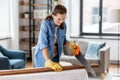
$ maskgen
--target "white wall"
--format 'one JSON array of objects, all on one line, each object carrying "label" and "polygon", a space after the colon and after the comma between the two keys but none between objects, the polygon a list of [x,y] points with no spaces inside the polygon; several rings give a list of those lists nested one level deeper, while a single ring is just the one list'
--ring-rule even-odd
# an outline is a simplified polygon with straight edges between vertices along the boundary
[{"label": "white wall", "polygon": [[[9,0],[1,0],[0,3],[0,12],[1,10],[0,15],[0,37],[3,36],[9,36],[10,31],[9,33],[10,29],[9,31]],[[1,30],[1,28],[2,28],[2,29]]]},{"label": "white wall", "polygon": [[11,27],[11,38],[12,36],[11,44],[11,48],[14,49],[19,49],[19,0],[10,0],[10,21],[11,25],[10,23]]},{"label": "white wall", "polygon": [[[9,34],[10,32],[10,28],[9,30],[10,24],[9,20],[10,22],[9,18],[10,19],[9,15],[10,17],[9,12],[9,8],[10,4],[9,6],[9,0],[1,0],[0,3],[0,12],[1,10],[0,15],[0,38],[5,38],[11,34]],[[0,39],[0,45],[1,45],[7,48],[10,48],[10,39]]]},{"label": "white wall", "polygon": [[[70,36],[78,36],[79,34],[79,23],[80,19],[79,21],[80,17],[79,18],[80,11],[79,13],[80,8],[79,10],[80,4],[80,0],[61,0],[62,4],[65,5],[66,9],[67,7],[67,17],[66,21],[67,27],[67,39],[70,39]],[[73,26],[75,27],[70,27]]]},{"label": "white wall", "polygon": [[[8,22],[1,25],[3,25],[4,28],[4,26],[9,24],[10,28],[11,35],[11,39],[0,40],[0,45],[2,45],[7,48],[16,49],[16,50],[19,49],[19,44],[18,43],[19,37],[19,33],[18,35],[19,31],[19,23],[18,10],[18,3],[19,5],[18,1],[20,0],[7,0],[9,1],[6,0],[5,1],[10,2],[11,3],[6,3],[2,4],[4,5],[8,4],[7,5],[9,4],[10,10],[9,9],[10,12],[8,20],[4,20],[4,19],[3,17],[4,22]],[[1,15],[0,18],[2,18]],[[3,2],[4,0],[2,0]]]},{"label": "white wall", "polygon": [[1,45],[6,48],[10,48],[10,44],[11,40],[10,39],[6,39],[4,40],[0,40],[0,45]]},{"label": "white wall", "polygon": [[79,29],[80,15],[80,0],[71,0],[71,6],[72,6],[70,10],[71,10],[71,26],[70,33],[71,31],[70,35],[73,36],[78,36],[79,34]]}]

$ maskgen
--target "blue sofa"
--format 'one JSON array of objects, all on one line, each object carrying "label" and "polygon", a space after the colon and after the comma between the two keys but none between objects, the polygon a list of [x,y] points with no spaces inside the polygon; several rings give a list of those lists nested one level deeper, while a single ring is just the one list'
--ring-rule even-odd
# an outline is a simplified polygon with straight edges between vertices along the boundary
[{"label": "blue sofa", "polygon": [[18,69],[25,68],[26,62],[26,53],[24,51],[18,50],[10,50],[5,48],[0,45],[0,52],[1,52],[3,56],[0,56],[0,70],[11,69]]}]

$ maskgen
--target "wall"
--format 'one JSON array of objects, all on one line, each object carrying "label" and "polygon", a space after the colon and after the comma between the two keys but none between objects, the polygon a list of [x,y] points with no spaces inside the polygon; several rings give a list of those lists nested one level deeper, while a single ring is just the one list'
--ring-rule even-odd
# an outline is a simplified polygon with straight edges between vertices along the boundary
[{"label": "wall", "polygon": [[[10,11],[9,21],[8,22],[10,23],[8,23],[10,27],[11,38],[10,39],[6,39],[0,40],[0,45],[2,45],[7,48],[15,49],[19,49],[18,38],[19,40],[18,32],[19,34],[19,28],[18,30],[19,26],[19,22],[18,19],[19,21],[18,17],[19,19],[18,14],[18,1],[20,0],[10,0],[9,2],[11,3],[8,3],[10,8],[9,12]],[[7,5],[5,4],[7,3],[3,4],[3,5]],[[5,19],[4,21],[6,21]],[[6,24],[7,24],[7,23],[6,22]]]},{"label": "wall", "polygon": [[[6,48],[10,48],[10,40],[11,42],[10,37],[8,40],[8,38],[10,34],[10,28],[9,30],[10,26],[10,22],[8,21],[10,21],[9,8],[10,4],[9,6],[9,0],[1,0],[0,3],[0,12],[1,10],[0,15],[0,45],[4,46]],[[4,39],[3,40],[3,38],[4,38]],[[6,38],[7,38],[7,39],[6,40]]]},{"label": "wall", "polygon": [[[0,2],[0,12],[1,10],[0,15],[0,37],[5,36],[9,36],[10,35],[9,32],[10,34],[9,30],[10,32],[9,27],[9,0],[3,0],[1,1]],[[1,28],[2,28],[2,29],[1,30]]]},{"label": "wall", "polygon": [[[79,21],[80,16],[79,18],[80,11],[79,13],[80,8],[79,10],[80,4],[80,0],[61,0],[62,4],[66,6],[65,7],[67,8],[67,16],[66,20],[67,28],[67,39],[70,39],[69,35],[70,37],[71,35],[74,36],[78,36],[79,34],[79,23],[80,19]],[[70,26],[75,26],[73,27]]]},{"label": "wall", "polygon": [[10,23],[11,27],[11,38],[12,36],[11,44],[11,48],[14,49],[19,49],[19,10],[18,12],[19,6],[19,2],[18,1],[20,0],[10,0],[10,14],[11,18],[10,16],[10,21],[11,25]]},{"label": "wall", "polygon": [[4,40],[0,40],[0,45],[1,45],[6,48],[10,48],[10,44],[11,40],[10,39],[6,39]]}]

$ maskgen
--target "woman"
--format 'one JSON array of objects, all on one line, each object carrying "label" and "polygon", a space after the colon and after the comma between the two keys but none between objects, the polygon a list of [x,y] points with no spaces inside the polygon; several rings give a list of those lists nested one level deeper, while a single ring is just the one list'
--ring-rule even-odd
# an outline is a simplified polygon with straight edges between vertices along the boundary
[{"label": "woman", "polygon": [[67,11],[65,7],[64,6],[59,4],[60,5],[56,5],[51,15],[48,15],[42,23],[40,27],[40,30],[39,37],[37,45],[36,50],[34,61],[35,63],[35,67],[45,67],[50,68],[56,71],[62,71],[62,67],[59,63],[59,61],[63,47],[64,44],[67,44],[66,35],[66,25],[64,21],[65,21]]}]

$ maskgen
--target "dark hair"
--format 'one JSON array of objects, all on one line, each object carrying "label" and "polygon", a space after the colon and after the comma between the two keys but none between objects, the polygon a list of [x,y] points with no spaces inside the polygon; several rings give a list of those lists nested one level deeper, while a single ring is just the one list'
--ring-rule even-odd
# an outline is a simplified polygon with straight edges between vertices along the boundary
[{"label": "dark hair", "polygon": [[52,14],[56,16],[58,14],[66,14],[67,12],[66,8],[62,5],[58,4],[58,6],[57,4],[52,12]]},{"label": "dark hair", "polygon": [[[52,15],[56,15],[55,16],[58,14],[66,14],[67,13],[67,9],[62,5],[59,4],[55,6],[52,12],[52,14],[48,15],[45,19],[45,20],[49,20],[53,19]],[[63,23],[59,26],[63,29],[64,29],[64,25]]]}]

